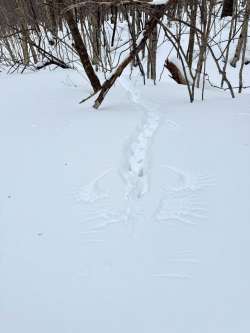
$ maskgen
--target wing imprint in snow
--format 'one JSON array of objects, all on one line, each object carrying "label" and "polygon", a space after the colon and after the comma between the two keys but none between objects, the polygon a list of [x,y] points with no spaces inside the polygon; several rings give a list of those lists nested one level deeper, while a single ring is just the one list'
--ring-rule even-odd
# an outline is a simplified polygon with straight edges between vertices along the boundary
[{"label": "wing imprint in snow", "polygon": [[76,199],[80,202],[92,203],[101,199],[107,198],[108,196],[107,192],[101,188],[100,183],[101,180],[108,174],[113,170],[110,168],[97,177],[93,179],[90,183],[82,187],[77,194]]},{"label": "wing imprint in snow", "polygon": [[196,225],[198,220],[206,218],[207,211],[203,203],[198,200],[197,193],[191,189],[187,188],[188,189],[172,190],[166,190],[163,197],[160,202],[159,206],[156,213],[156,218],[158,222],[181,223],[187,225]]},{"label": "wing imprint in snow", "polygon": [[216,184],[214,178],[210,176],[205,174],[201,174],[195,175],[183,171],[175,167],[168,165],[162,164],[164,165],[161,165],[162,168],[166,168],[175,173],[178,178],[179,182],[178,190],[179,189],[184,189],[188,188],[194,191],[203,189],[207,187],[212,186]]}]

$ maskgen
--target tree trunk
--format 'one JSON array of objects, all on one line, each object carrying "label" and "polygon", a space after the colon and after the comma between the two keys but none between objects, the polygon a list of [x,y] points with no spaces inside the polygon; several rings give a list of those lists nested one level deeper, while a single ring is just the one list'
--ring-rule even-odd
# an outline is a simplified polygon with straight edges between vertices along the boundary
[{"label": "tree trunk", "polygon": [[234,4],[234,0],[224,0],[223,2],[223,6],[222,11],[221,18],[229,16],[232,17],[233,15]]},{"label": "tree trunk", "polygon": [[242,26],[240,37],[239,37],[237,45],[234,56],[231,62],[230,63],[232,67],[236,67],[236,65],[238,61],[240,58],[240,56],[244,42],[245,38],[247,38],[248,22],[248,17],[245,16]]},{"label": "tree trunk", "polygon": [[176,0],[170,0],[164,5],[159,5],[157,10],[152,14],[152,18],[149,21],[144,32],[143,31],[143,36],[138,45],[137,45],[132,49],[130,53],[123,61],[118,67],[114,73],[110,78],[105,81],[101,88],[101,90],[99,95],[94,104],[94,108],[99,108],[99,107],[103,101],[106,95],[117,79],[119,77],[120,77],[123,71],[131,61],[133,61],[134,57],[137,56],[140,51],[142,51],[148,39],[151,35],[154,30],[157,26],[159,20],[164,16],[166,9],[176,2]]},{"label": "tree trunk", "polygon": [[81,62],[88,77],[93,88],[94,92],[96,92],[100,90],[101,86],[100,82],[92,66],[87,50],[80,33],[78,27],[71,10],[67,10],[64,12],[64,16],[71,33],[74,41],[74,46],[80,58]]}]

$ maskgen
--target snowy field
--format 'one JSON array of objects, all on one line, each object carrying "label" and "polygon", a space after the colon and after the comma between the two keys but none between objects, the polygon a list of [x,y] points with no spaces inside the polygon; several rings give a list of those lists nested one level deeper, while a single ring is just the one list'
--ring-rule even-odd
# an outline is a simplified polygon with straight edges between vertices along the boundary
[{"label": "snowy field", "polygon": [[210,89],[206,92],[206,100],[189,104],[185,88],[170,82],[161,82],[155,87],[149,84],[144,87],[137,79],[122,78],[111,91],[99,111],[92,111],[93,100],[79,106],[78,101],[90,94],[90,89],[78,72],[60,70],[9,76],[0,73],[0,276],[0,332],[6,333],[250,333],[250,263],[250,104],[247,92],[233,101],[226,92]]}]

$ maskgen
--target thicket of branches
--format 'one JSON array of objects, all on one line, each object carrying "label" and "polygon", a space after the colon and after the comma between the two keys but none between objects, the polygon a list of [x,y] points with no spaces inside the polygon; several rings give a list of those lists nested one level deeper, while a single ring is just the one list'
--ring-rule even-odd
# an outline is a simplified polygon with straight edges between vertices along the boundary
[{"label": "thicket of branches", "polygon": [[114,0],[85,1],[71,0],[0,0],[0,65],[8,68],[9,72],[20,71],[31,69],[38,70],[50,65],[54,65],[64,68],[76,68],[81,64],[93,89],[93,95],[97,95],[94,105],[98,109],[108,91],[127,66],[132,70],[139,70],[143,80],[150,79],[156,81],[157,71],[157,56],[159,47],[168,43],[171,53],[175,54],[177,61],[173,61],[167,52],[165,66],[177,83],[186,85],[190,96],[190,101],[194,100],[195,87],[200,87],[204,93],[205,83],[210,80],[207,68],[208,61],[212,62],[221,78],[217,88],[228,90],[234,98],[234,90],[227,75],[228,66],[237,67],[238,84],[237,88],[240,93],[244,87],[243,72],[244,68],[249,62],[247,55],[248,27],[250,11],[250,0],[226,0],[222,1],[214,0],[169,0],[164,3],[144,0]]}]

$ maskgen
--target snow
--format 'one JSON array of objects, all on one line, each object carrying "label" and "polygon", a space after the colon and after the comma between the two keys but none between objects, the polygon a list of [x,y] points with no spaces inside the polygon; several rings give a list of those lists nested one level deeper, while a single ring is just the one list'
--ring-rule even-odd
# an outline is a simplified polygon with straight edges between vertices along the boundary
[{"label": "snow", "polygon": [[165,0],[154,0],[149,4],[154,5],[162,5],[166,4],[167,1]]},{"label": "snow", "polygon": [[149,83],[144,87],[135,77],[131,81],[124,75],[107,96],[99,111],[93,111],[91,99],[80,106],[78,102],[92,91],[79,73],[69,70],[43,71],[10,76],[0,73],[0,150],[1,154],[0,173],[0,318],[1,332],[8,333],[102,332],[117,333],[151,332],[197,333],[204,332],[223,333],[248,332],[250,328],[250,269],[248,264],[250,248],[250,150],[250,118],[249,97],[247,93],[233,100],[225,93],[211,88],[206,91],[206,100],[190,104],[184,87],[164,80],[155,86]]}]

